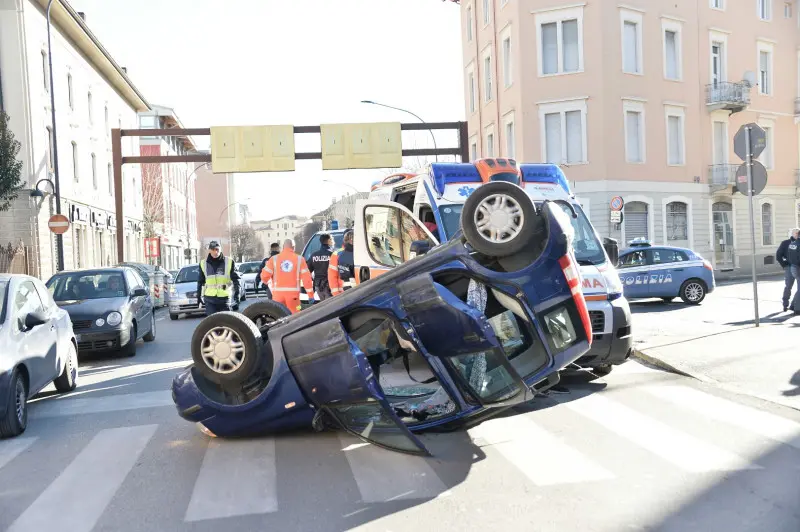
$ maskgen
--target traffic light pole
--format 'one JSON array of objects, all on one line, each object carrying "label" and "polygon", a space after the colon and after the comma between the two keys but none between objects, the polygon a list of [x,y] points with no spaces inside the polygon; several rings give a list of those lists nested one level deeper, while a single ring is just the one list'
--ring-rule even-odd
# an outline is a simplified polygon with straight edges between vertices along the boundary
[{"label": "traffic light pole", "polygon": [[753,166],[751,139],[751,128],[746,126],[745,130],[747,153],[746,163],[747,165],[747,176],[748,198],[750,221],[750,227],[752,248],[751,251],[753,292],[754,296],[755,326],[760,327],[756,265],[756,244],[753,193],[752,164]]}]

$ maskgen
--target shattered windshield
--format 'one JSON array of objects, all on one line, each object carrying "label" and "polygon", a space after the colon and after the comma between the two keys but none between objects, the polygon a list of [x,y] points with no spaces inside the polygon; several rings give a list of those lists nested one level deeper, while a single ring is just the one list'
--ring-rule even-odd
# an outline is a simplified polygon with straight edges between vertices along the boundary
[{"label": "shattered windshield", "polygon": [[[576,258],[579,264],[583,266],[592,265],[599,265],[604,263],[606,259],[605,253],[601,244],[593,228],[581,207],[576,204],[570,204],[577,214],[577,218],[574,218],[570,205],[563,201],[557,201],[558,204],[569,218],[572,224],[574,231],[574,237],[573,246]],[[538,208],[543,202],[535,202]]]}]

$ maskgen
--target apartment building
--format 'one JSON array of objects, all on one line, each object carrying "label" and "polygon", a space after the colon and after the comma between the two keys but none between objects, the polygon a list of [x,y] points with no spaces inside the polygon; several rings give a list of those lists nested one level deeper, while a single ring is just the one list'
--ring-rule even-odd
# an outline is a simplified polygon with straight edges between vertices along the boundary
[{"label": "apartment building", "polygon": [[308,220],[305,216],[290,215],[270,220],[262,221],[252,221],[251,224],[259,238],[264,246],[265,251],[269,250],[271,244],[277,242],[282,246],[283,241],[287,238],[294,238]]},{"label": "apartment building", "polygon": [[[141,165],[143,190],[145,229],[149,237],[160,237],[160,265],[167,269],[177,269],[184,265],[197,262],[200,243],[198,239],[195,185],[197,175],[194,163],[147,163]],[[176,155],[185,155],[196,151],[194,140],[188,136],[144,136],[139,138],[141,156]],[[173,109],[165,106],[151,105],[151,109],[138,115],[140,129],[158,129],[185,128]]]},{"label": "apartment building", "polygon": [[[733,152],[733,137],[741,125],[755,121],[767,132],[767,148],[759,159],[768,170],[768,187],[755,198],[757,269],[774,270],[774,252],[789,229],[800,224],[799,134],[800,10],[796,0],[621,0],[557,1],[553,0],[461,0],[465,90],[471,157],[504,156],[527,162],[545,161],[561,164],[593,224],[601,234],[627,242],[636,237],[646,237],[659,244],[691,247],[708,258],[719,272],[745,273],[753,266],[747,198],[733,190],[736,169],[741,162]],[[619,194],[625,201],[623,224],[610,224],[610,199]]]},{"label": "apartment building", "polygon": [[[21,145],[19,157],[23,164],[23,178],[27,185],[9,210],[0,214],[0,243],[22,242],[29,248],[30,272],[45,279],[55,272],[57,259],[54,235],[48,230],[47,220],[56,211],[54,192],[54,147],[57,142],[59,179],[61,192],[61,212],[71,219],[71,226],[63,238],[65,269],[110,266],[117,261],[117,231],[124,231],[125,260],[141,260],[143,252],[141,180],[138,165],[123,166],[124,227],[116,227],[110,129],[135,127],[137,111],[146,111],[150,106],[130,80],[125,69],[117,64],[89,29],[85,14],[76,12],[65,0],[54,1],[52,8],[51,47],[47,43],[46,0],[9,0],[0,4],[0,104],[10,117],[10,128]],[[135,154],[135,138],[127,137],[122,144],[125,154]],[[55,99],[56,135],[54,139],[51,117],[51,90]],[[51,87],[48,62],[52,53],[53,82]],[[30,196],[34,188],[43,193],[44,197]]]}]

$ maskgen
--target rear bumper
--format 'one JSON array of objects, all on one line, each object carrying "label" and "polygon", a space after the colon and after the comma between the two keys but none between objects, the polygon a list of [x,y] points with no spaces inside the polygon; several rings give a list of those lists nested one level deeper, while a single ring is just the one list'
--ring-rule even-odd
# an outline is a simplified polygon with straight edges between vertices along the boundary
[{"label": "rear bumper", "polygon": [[623,296],[614,300],[601,302],[591,305],[589,309],[593,327],[593,341],[590,351],[585,355],[579,358],[575,363],[581,366],[593,367],[611,364],[616,365],[624,363],[632,353],[633,343],[631,314],[628,302]]}]

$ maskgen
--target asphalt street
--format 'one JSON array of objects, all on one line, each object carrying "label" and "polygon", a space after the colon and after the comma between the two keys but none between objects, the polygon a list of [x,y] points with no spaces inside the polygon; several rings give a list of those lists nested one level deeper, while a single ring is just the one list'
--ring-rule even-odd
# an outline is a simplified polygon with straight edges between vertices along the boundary
[{"label": "asphalt street", "polygon": [[600,380],[582,374],[569,379],[570,394],[546,397],[467,431],[422,436],[434,457],[419,458],[380,449],[344,434],[303,432],[237,441],[211,439],[177,416],[168,389],[175,373],[190,362],[188,342],[199,317],[172,322],[161,308],[156,342],[141,345],[137,357],[82,361],[79,388],[64,397],[44,392],[31,403],[28,431],[17,439],[0,441],[0,529],[16,532],[39,531],[54,527],[71,532],[106,531],[209,531],[470,530],[603,531],[749,531],[798,532],[800,526],[800,411],[725,392],[694,380],[652,369],[631,361]]}]

